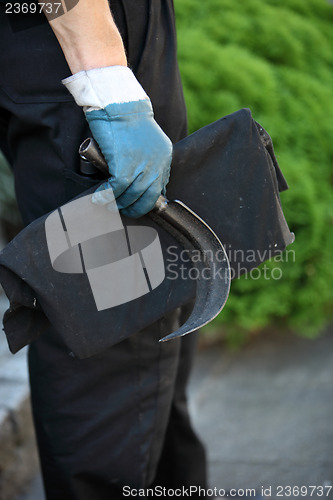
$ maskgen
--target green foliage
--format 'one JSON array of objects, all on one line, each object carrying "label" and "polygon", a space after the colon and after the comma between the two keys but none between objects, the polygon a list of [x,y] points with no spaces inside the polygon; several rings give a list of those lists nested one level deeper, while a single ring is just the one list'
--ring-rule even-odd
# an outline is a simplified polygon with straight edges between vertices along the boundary
[{"label": "green foliage", "polygon": [[0,150],[0,220],[5,221],[11,224],[19,226],[21,223],[21,219],[19,215],[15,198],[13,177],[8,164]]},{"label": "green foliage", "polygon": [[[255,119],[265,127],[273,138],[278,160],[291,189],[282,195],[282,203],[289,226],[296,235],[296,242],[286,250],[283,258],[264,263],[259,269],[233,282],[231,295],[223,312],[214,325],[226,325],[232,334],[232,342],[236,343],[249,331],[256,331],[271,325],[296,329],[305,335],[315,335],[332,317],[333,291],[333,267],[330,262],[333,245],[333,203],[332,180],[333,148],[333,5],[325,0],[175,0],[178,35],[179,57],[189,115],[190,129],[193,131],[242,107],[250,107]],[[13,181],[5,161],[0,156],[0,217],[12,221],[15,216]]]},{"label": "green foliage", "polygon": [[282,195],[282,203],[289,226],[296,235],[296,242],[289,247],[283,257],[264,264],[258,270],[233,282],[232,291],[227,305],[215,324],[225,324],[235,337],[247,331],[255,331],[273,324],[283,328],[290,327],[308,336],[315,335],[332,317],[333,291],[333,270],[330,261],[333,244],[333,203],[332,180],[333,146],[333,29],[333,5],[325,0],[206,0],[176,0],[179,61],[184,84],[191,132],[242,107],[250,107],[255,119],[261,123],[272,136],[280,165],[291,189]]}]

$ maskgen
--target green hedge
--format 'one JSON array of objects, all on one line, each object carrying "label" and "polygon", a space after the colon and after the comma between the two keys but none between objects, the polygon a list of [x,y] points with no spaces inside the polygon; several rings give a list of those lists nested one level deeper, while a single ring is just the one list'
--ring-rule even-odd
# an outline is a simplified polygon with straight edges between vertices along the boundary
[{"label": "green hedge", "polygon": [[[255,118],[272,136],[280,165],[290,185],[290,190],[282,194],[283,207],[290,227],[296,234],[296,240],[282,262],[269,262],[269,270],[259,280],[255,274],[234,281],[230,298],[223,312],[217,320],[217,324],[227,325],[234,338],[241,333],[258,330],[272,324],[295,329],[304,334],[315,335],[332,317],[333,290],[333,272],[330,260],[333,246],[333,198],[332,194],[333,118],[333,6],[325,0],[175,0],[179,48],[179,58],[192,131],[242,107],[250,107]],[[2,215],[11,214],[13,188],[4,163],[0,161],[1,188],[0,193],[0,206]],[[279,272],[283,273],[281,279],[273,279]]]},{"label": "green hedge", "polygon": [[291,188],[281,196],[285,214],[291,230],[296,233],[296,240],[284,256],[283,261],[271,261],[261,273],[257,272],[234,281],[228,303],[216,322],[227,326],[234,336],[251,331],[257,331],[269,325],[295,329],[306,335],[315,335],[332,317],[333,291],[333,272],[330,260],[333,246],[333,205],[332,182],[333,138],[333,5],[324,0],[245,0],[238,2],[231,0],[176,0],[179,59],[187,103],[191,132],[242,107],[250,107],[254,116],[272,136],[280,165]]}]

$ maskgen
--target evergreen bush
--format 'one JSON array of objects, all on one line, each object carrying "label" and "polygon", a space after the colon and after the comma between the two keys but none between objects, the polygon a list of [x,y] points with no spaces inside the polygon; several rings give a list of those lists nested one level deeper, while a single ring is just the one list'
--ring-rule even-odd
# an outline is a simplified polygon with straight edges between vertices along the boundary
[{"label": "evergreen bush", "polygon": [[[257,280],[258,275],[245,276],[233,282],[231,295],[223,312],[216,320],[218,325],[226,325],[234,338],[247,332],[252,332],[273,324],[286,328],[293,328],[306,335],[315,335],[332,317],[333,290],[333,271],[330,261],[333,245],[333,205],[332,182],[333,139],[333,29],[333,5],[325,0],[175,0],[178,35],[179,58],[189,115],[190,131],[195,130],[242,107],[250,107],[255,119],[261,123],[272,136],[280,165],[291,189],[281,195],[284,211],[291,230],[296,233],[296,241],[287,251],[282,259],[275,259],[265,264],[270,271]],[[12,180],[5,162],[0,158],[0,205],[2,218],[13,217],[12,207],[14,198]],[[272,279],[280,274],[282,279]]]},{"label": "evergreen bush", "polygon": [[283,258],[272,259],[261,272],[261,279],[258,271],[234,281],[230,297],[224,310],[214,325],[225,325],[234,338],[247,332],[253,332],[274,324],[282,328],[292,328],[307,336],[316,335],[332,317],[333,289],[333,272],[330,260],[333,243],[333,218],[332,169],[333,151],[333,28],[333,5],[325,0],[245,0],[238,2],[231,0],[176,0],[179,60],[188,108],[190,131],[195,130],[242,107],[250,108],[255,119],[261,123],[272,136],[279,163],[291,189],[281,195],[284,210],[290,229],[296,233],[295,243],[289,247]]}]

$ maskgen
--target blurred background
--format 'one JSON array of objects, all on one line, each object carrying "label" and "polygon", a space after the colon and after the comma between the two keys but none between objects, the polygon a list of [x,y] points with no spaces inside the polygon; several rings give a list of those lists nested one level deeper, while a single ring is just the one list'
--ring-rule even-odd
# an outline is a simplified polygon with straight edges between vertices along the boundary
[{"label": "blurred background", "polygon": [[[191,132],[243,107],[250,108],[254,118],[271,134],[279,164],[291,189],[280,196],[289,228],[296,234],[296,240],[284,258],[273,259],[268,265],[271,270],[280,269],[277,280],[264,273],[254,279],[244,276],[233,282],[230,298],[222,313],[201,336],[199,356],[191,387],[190,398],[195,422],[210,451],[210,475],[215,486],[220,480],[229,487],[241,487],[277,482],[299,484],[309,478],[331,484],[333,468],[332,389],[333,362],[332,353],[333,269],[331,262],[333,242],[333,178],[333,3],[327,0],[175,0],[179,58],[188,109]],[[3,245],[22,227],[16,206],[12,176],[4,159],[0,156],[0,221]],[[5,458],[0,454],[0,499],[14,498],[15,488],[1,496]],[[7,368],[0,381],[5,384],[9,369],[7,353],[1,366]],[[289,444],[281,448],[280,444],[287,435]],[[9,407],[3,398],[0,409]],[[36,490],[29,498],[37,498]],[[21,484],[29,477],[27,473]]]},{"label": "blurred background", "polygon": [[234,282],[228,306],[217,320],[217,324],[226,327],[233,340],[271,325],[298,330],[302,335],[316,336],[332,316],[333,292],[333,269],[331,262],[333,239],[333,191],[332,187],[333,157],[333,6],[326,0],[250,0],[238,2],[231,0],[175,0],[178,25],[179,57],[184,85],[191,132],[242,107],[250,108],[254,117],[271,135],[280,166],[291,189],[281,195],[284,211],[290,228],[297,237],[291,248],[295,253],[295,262],[273,262],[272,266],[281,268],[283,275],[281,280],[249,279],[245,276]]}]

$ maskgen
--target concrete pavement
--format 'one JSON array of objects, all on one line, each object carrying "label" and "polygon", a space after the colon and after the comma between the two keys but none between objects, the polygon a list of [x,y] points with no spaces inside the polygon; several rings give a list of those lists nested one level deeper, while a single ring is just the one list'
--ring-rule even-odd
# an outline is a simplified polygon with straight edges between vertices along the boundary
[{"label": "concrete pavement", "polygon": [[[208,448],[210,477],[211,484],[225,488],[252,488],[260,486],[272,487],[272,497],[278,493],[287,498],[289,492],[287,487],[316,485],[329,486],[333,478],[333,330],[329,329],[322,337],[313,341],[291,335],[274,333],[258,336],[237,352],[231,353],[221,348],[199,354],[191,386],[191,406],[195,423]],[[316,498],[322,492],[318,489],[311,495],[309,491],[303,498]],[[296,488],[291,498],[298,497]],[[323,493],[330,492],[328,486]],[[333,490],[328,497],[333,498]]]},{"label": "concrete pavement", "polygon": [[[319,339],[309,340],[289,334],[267,333],[256,337],[236,352],[231,352],[220,346],[203,350],[198,354],[189,390],[190,406],[194,423],[208,450],[210,486],[220,488],[271,488],[272,496],[278,498],[319,498],[322,490],[324,498],[333,498],[333,489],[329,492],[333,478],[333,329],[329,328]],[[7,394],[11,394],[14,400],[23,402],[27,387],[24,354],[12,356],[5,352],[4,343],[2,338],[1,365],[1,386],[7,395],[7,406],[14,406]],[[44,500],[40,478],[37,474],[24,493],[15,500]],[[290,495],[288,486],[308,487],[308,491],[295,489]],[[325,487],[313,490],[309,486]]]}]

